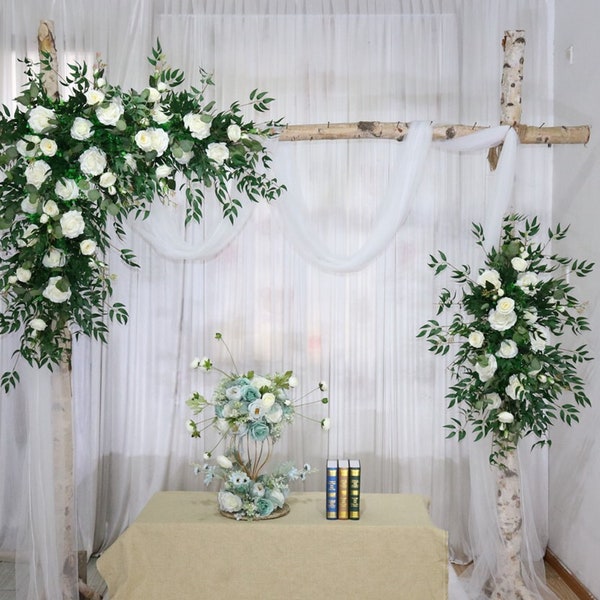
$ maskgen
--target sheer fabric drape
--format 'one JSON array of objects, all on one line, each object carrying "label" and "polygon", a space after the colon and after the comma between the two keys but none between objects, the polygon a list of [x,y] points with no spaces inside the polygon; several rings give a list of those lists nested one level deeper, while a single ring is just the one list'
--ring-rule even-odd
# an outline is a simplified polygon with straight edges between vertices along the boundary
[{"label": "sheer fabric drape", "polygon": [[[208,202],[203,223],[183,229],[183,199],[174,196],[171,206],[160,206],[153,224],[132,224],[127,246],[133,249],[142,268],[135,272],[110,255],[116,299],[126,303],[131,317],[128,326],[111,325],[109,346],[79,340],[74,355],[76,470],[80,545],[90,552],[104,549],[132,521],[155,490],[203,488],[190,466],[215,439],[191,440],[185,430],[187,394],[196,389],[209,394],[216,380],[190,371],[192,357],[205,354],[225,366],[227,358],[212,338],[217,330],[225,336],[240,367],[266,371],[294,368],[306,390],[322,378],[329,381],[333,429],[327,437],[310,420],[298,420],[277,446],[278,455],[322,468],[325,457],[359,456],[364,466],[364,491],[423,493],[431,498],[434,521],[449,530],[452,558],[464,562],[484,549],[481,525],[488,516],[485,498],[477,498],[485,472],[486,448],[444,440],[446,378],[444,365],[415,338],[419,325],[434,315],[437,292],[445,283],[426,267],[428,254],[442,248],[459,263],[479,264],[482,258],[469,235],[471,221],[484,222],[492,244],[502,211],[507,169],[490,172],[486,159],[487,142],[471,152],[448,151],[436,143],[430,147],[418,187],[396,214],[400,226],[384,246],[376,221],[388,203],[400,202],[403,144],[381,141],[271,143],[278,175],[291,192],[272,206],[245,203],[242,219],[233,226],[223,221],[215,205]],[[93,61],[96,50],[106,59],[110,81],[137,88],[144,87],[149,67],[144,59],[158,36],[171,65],[184,68],[192,86],[199,66],[215,74],[214,100],[223,108],[259,86],[275,98],[270,115],[294,124],[367,120],[494,124],[499,118],[500,43],[505,29],[525,29],[527,39],[523,123],[550,122],[550,3],[539,0],[491,1],[255,1],[193,2],[189,1],[121,2],[37,2],[30,0],[26,9],[14,0],[0,7],[6,60],[2,75],[2,101],[15,97],[19,74],[13,58],[34,52],[38,18],[55,19],[61,58]],[[22,388],[0,404],[2,477],[17,490],[21,469],[35,469],[34,458],[26,454],[33,436],[42,434],[26,417],[45,398]],[[519,148],[512,208],[549,216],[551,155],[545,147]],[[531,556],[539,561],[548,535],[546,499],[543,492],[528,494],[532,517]],[[4,550],[15,549],[18,498],[3,485],[0,497],[0,541]],[[533,490],[546,490],[545,455],[527,453]],[[304,240],[286,212],[301,202],[311,241]],[[35,517],[32,529],[54,525],[43,509],[43,499],[30,496]],[[365,259],[341,269],[335,266],[377,241]],[[11,336],[0,338],[3,364],[7,363],[15,343]],[[174,239],[170,248],[155,250],[167,222]],[[324,489],[319,474],[306,481],[306,489]],[[52,486],[52,470],[40,470],[41,486]],[[501,160],[511,160],[507,143]],[[475,465],[483,456],[481,475]]]}]

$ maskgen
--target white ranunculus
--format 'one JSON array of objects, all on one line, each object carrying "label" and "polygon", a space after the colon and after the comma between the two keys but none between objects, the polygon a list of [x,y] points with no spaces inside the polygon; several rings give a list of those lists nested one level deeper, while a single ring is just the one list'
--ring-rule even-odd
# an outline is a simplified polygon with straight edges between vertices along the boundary
[{"label": "white ranunculus", "polygon": [[481,348],[483,344],[485,338],[483,333],[477,330],[476,330],[469,333],[468,341],[471,346],[475,348]]},{"label": "white ranunculus", "polygon": [[233,466],[233,464],[229,458],[228,458],[224,455],[219,455],[216,459],[217,464],[223,468],[226,469],[231,469]]},{"label": "white ranunculus", "polygon": [[167,165],[161,165],[156,168],[156,176],[159,180],[160,179],[168,177],[171,173],[172,169]]},{"label": "white ranunculus", "polygon": [[46,287],[42,293],[43,296],[52,302],[57,303],[62,303],[66,301],[70,298],[71,294],[71,290],[67,287],[66,291],[62,291],[57,285],[62,278],[59,276],[54,276],[50,278]]},{"label": "white ranunculus", "polygon": [[497,331],[505,331],[509,329],[514,326],[517,320],[516,314],[514,311],[504,314],[500,313],[496,310],[492,309],[489,314],[488,321],[493,329]]},{"label": "white ranunculus", "polygon": [[506,394],[512,399],[514,400],[518,399],[519,395],[524,389],[519,375],[514,374],[509,377],[509,382],[505,389]]},{"label": "white ranunculus", "polygon": [[529,335],[531,348],[535,352],[542,352],[545,350],[546,346],[550,339],[550,330],[546,327],[537,327],[535,330],[531,331]]},{"label": "white ranunculus", "polygon": [[20,267],[16,269],[16,276],[18,281],[23,283],[27,283],[31,278],[31,274],[32,275],[30,270],[25,268]]},{"label": "white ranunculus", "polygon": [[163,124],[169,121],[171,117],[163,111],[161,106],[157,105],[158,106],[153,107],[150,114],[153,121],[158,124]]},{"label": "white ranunculus", "polygon": [[52,247],[50,247],[44,256],[42,260],[43,265],[48,268],[54,268],[63,267],[66,262],[66,258],[64,253],[62,250]]},{"label": "white ranunculus", "polygon": [[[248,405],[248,415],[251,420],[259,420],[267,411],[267,407],[265,407],[261,399],[257,399],[252,402]],[[225,411],[223,414],[225,415]]]},{"label": "white ranunculus", "polygon": [[219,165],[222,165],[229,157],[229,150],[226,144],[222,142],[213,142],[208,145],[206,152],[208,158],[214,161]]},{"label": "white ranunculus", "polygon": [[46,329],[47,325],[45,321],[39,318],[34,318],[29,322],[30,327],[36,331],[43,331]]},{"label": "white ranunculus", "polygon": [[194,151],[184,151],[181,157],[175,157],[175,161],[180,164],[182,165],[186,165],[191,159],[194,155]]},{"label": "white ranunculus", "polygon": [[60,224],[63,234],[66,238],[73,239],[83,234],[85,227],[84,221],[80,211],[72,210],[63,214],[60,220]]},{"label": "white ranunculus", "polygon": [[514,358],[518,353],[518,347],[516,343],[512,340],[503,340],[500,345],[500,349],[497,353],[497,356],[502,358],[509,359]]},{"label": "white ranunculus", "polygon": [[234,143],[240,140],[241,136],[241,128],[236,124],[230,124],[227,129],[227,135],[229,140]]},{"label": "white ranunculus", "polygon": [[283,410],[280,404],[274,404],[269,410],[266,415],[265,418],[269,423],[276,424],[282,421],[283,415]]},{"label": "white ranunculus", "polygon": [[240,511],[242,508],[242,501],[240,497],[230,492],[224,491],[220,491],[218,495],[219,508],[226,512],[231,512],[231,513]]},{"label": "white ranunculus", "polygon": [[92,88],[86,91],[85,94],[86,101],[89,106],[94,106],[99,104],[104,101],[105,95],[101,90]]},{"label": "white ranunculus", "polygon": [[54,218],[58,216],[60,212],[58,206],[54,200],[49,200],[44,203],[43,208],[43,212],[50,217]]},{"label": "white ranunculus", "polygon": [[152,149],[157,152],[157,156],[161,156],[168,147],[169,143],[169,138],[168,134],[165,130],[158,128],[150,128],[151,136]]},{"label": "white ranunculus", "polygon": [[497,363],[496,358],[492,355],[486,353],[486,364],[484,365],[478,362],[475,365],[475,370],[478,374],[480,381],[485,382],[490,380],[494,375],[497,369]]},{"label": "white ranunculus", "polygon": [[89,256],[93,255],[96,251],[97,245],[95,241],[90,239],[85,239],[80,242],[80,251],[82,255]]},{"label": "white ranunculus", "polygon": [[35,157],[38,152],[39,148],[40,138],[34,135],[25,135],[22,140],[17,141],[16,148],[20,155],[24,157],[29,158]]},{"label": "white ranunculus", "polygon": [[501,282],[499,274],[496,270],[484,270],[479,276],[477,280],[479,286],[486,287],[487,282],[488,283],[497,290],[501,287]]},{"label": "white ranunculus", "polygon": [[153,103],[155,103],[159,101],[161,97],[160,93],[156,88],[152,87],[147,87],[146,90],[148,93],[148,102]]},{"label": "white ranunculus", "polygon": [[531,325],[535,324],[538,318],[537,310],[534,306],[533,308],[527,309],[523,311],[523,317],[526,322]]},{"label": "white ranunculus", "polygon": [[78,197],[80,191],[79,188],[74,180],[65,178],[58,181],[55,186],[55,193],[61,198],[65,200],[72,200]]},{"label": "white ranunculus", "polygon": [[497,303],[496,307],[496,311],[501,314],[507,315],[513,312],[515,304],[514,300],[508,297],[502,297]]},{"label": "white ranunculus", "polygon": [[38,106],[30,110],[28,120],[28,124],[35,133],[41,133],[48,129],[54,128],[56,124],[51,122],[56,118],[55,112],[42,106]]},{"label": "white ranunculus", "polygon": [[124,110],[120,103],[113,101],[106,106],[99,106],[96,110],[96,115],[101,124],[109,126],[115,126],[123,114]]},{"label": "white ranunculus", "polygon": [[517,278],[516,285],[522,289],[522,291],[528,295],[535,295],[535,289],[539,281],[538,276],[533,272],[529,272],[520,273]]},{"label": "white ranunculus", "polygon": [[93,123],[87,119],[80,117],[76,117],[74,120],[70,130],[70,134],[73,139],[80,141],[86,140],[90,138],[93,134]]},{"label": "white ranunculus", "polygon": [[498,409],[501,405],[502,401],[500,395],[497,393],[493,392],[485,395],[485,399],[490,409],[494,410]]},{"label": "white ranunculus", "polygon": [[22,201],[21,204],[21,210],[26,213],[29,214],[33,214],[37,212],[38,208],[38,202],[33,203],[27,195]]},{"label": "white ranunculus", "polygon": [[201,140],[207,138],[210,134],[211,127],[210,122],[206,122],[200,114],[196,113],[189,113],[184,116],[183,121],[184,125],[195,139]]},{"label": "white ranunculus", "polygon": [[107,164],[105,151],[93,146],[82,153],[79,160],[81,170],[85,175],[92,176],[100,176],[104,171]]},{"label": "white ranunculus", "polygon": [[45,156],[52,157],[55,155],[58,149],[57,143],[53,139],[45,138],[41,140],[39,146],[40,150]]},{"label": "white ranunculus", "polygon": [[116,177],[115,174],[109,171],[105,171],[101,176],[99,180],[99,185],[102,187],[107,188],[114,185],[116,181]]},{"label": "white ranunculus", "polygon": [[525,271],[528,267],[529,263],[523,258],[519,256],[515,257],[511,260],[511,264],[514,270],[521,272]]},{"label": "white ranunculus", "polygon": [[27,183],[32,185],[39,189],[41,186],[51,173],[51,168],[44,160],[36,160],[28,165],[25,172]]}]

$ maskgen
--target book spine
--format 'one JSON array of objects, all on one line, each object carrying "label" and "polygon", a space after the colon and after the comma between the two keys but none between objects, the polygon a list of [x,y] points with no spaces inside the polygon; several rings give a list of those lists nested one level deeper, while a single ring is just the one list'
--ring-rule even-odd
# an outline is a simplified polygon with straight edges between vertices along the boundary
[{"label": "book spine", "polygon": [[360,519],[360,484],[361,472],[360,461],[356,460],[351,460],[349,463],[349,519],[356,520]]},{"label": "book spine", "polygon": [[348,488],[349,482],[349,465],[348,460],[344,459],[338,460],[338,519],[349,519],[349,498],[348,494],[349,490]]},{"label": "book spine", "polygon": [[337,498],[338,490],[338,481],[337,460],[328,460],[327,463],[326,486],[326,519],[338,519],[338,502]]}]

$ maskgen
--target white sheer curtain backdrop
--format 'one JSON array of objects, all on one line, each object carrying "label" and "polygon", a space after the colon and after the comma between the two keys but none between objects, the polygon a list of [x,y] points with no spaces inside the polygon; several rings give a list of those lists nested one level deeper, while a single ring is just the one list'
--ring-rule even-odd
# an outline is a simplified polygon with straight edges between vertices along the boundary
[{"label": "white sheer curtain backdrop", "polygon": [[[183,235],[178,256],[212,244],[214,258],[205,262],[165,257],[154,250],[143,227],[134,226],[126,245],[135,251],[143,268],[134,272],[111,255],[116,300],[125,302],[131,315],[128,326],[112,325],[108,347],[80,340],[74,358],[79,536],[81,547],[91,552],[105,548],[132,521],[155,490],[204,488],[189,466],[214,440],[190,440],[183,425],[189,415],[184,401],[193,389],[209,393],[216,380],[199,376],[187,367],[194,356],[207,354],[223,365],[227,358],[213,339],[216,330],[224,334],[240,367],[267,371],[294,368],[305,390],[323,378],[330,383],[332,430],[327,438],[312,422],[299,420],[282,439],[278,454],[322,469],[326,457],[359,456],[364,466],[364,491],[423,493],[431,498],[435,523],[449,530],[452,559],[467,562],[482,546],[478,526],[470,527],[484,501],[471,495],[482,489],[475,461],[486,454],[483,445],[460,445],[444,439],[446,378],[443,364],[415,336],[420,325],[435,314],[436,295],[445,282],[426,267],[429,253],[441,248],[460,263],[479,264],[482,258],[469,235],[471,221],[483,222],[487,232],[498,226],[503,170],[490,173],[484,149],[466,153],[442,151],[435,143],[429,153],[420,186],[389,245],[354,272],[337,273],[322,269],[295,246],[279,206],[247,205],[247,221],[213,236],[223,220],[208,202],[205,221],[184,231],[177,219],[173,227]],[[224,107],[259,86],[275,98],[270,115],[294,124],[367,120],[494,124],[499,120],[501,41],[505,29],[525,29],[526,43],[523,123],[551,123],[551,3],[543,0],[303,1],[272,0],[207,2],[180,0],[118,2],[11,0],[0,7],[3,103],[16,96],[21,75],[15,57],[36,54],[35,35],[40,17],[55,19],[61,59],[93,60],[96,50],[106,59],[110,81],[139,89],[147,82],[145,57],[158,36],[171,65],[184,68],[193,86],[199,66],[214,73],[216,105]],[[368,242],[380,210],[397,190],[393,183],[401,147],[395,141],[294,142],[280,152],[294,155],[293,169],[312,228],[334,256],[351,256]],[[0,497],[0,549],[15,550],[17,508],[23,500],[9,492],[20,480],[20,470],[36,468],[26,453],[31,436],[49,434],[25,418],[41,399],[22,388],[0,402],[0,441],[3,481]],[[521,147],[519,151],[512,208],[549,217],[551,205],[551,153],[544,147]],[[527,455],[532,492],[528,497],[537,544],[530,543],[533,559],[540,560],[547,537],[545,454]],[[54,525],[44,509],[44,497],[34,497],[34,529]],[[8,364],[16,340],[0,337],[3,364]],[[52,489],[52,471],[38,469],[39,485]],[[324,489],[319,474],[307,480],[306,489]],[[501,160],[510,159],[508,142]]]}]

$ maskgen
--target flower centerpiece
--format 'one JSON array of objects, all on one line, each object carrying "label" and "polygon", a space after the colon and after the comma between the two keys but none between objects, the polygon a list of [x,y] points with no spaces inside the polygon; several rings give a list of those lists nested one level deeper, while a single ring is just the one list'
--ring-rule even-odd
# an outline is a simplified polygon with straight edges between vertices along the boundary
[{"label": "flower centerpiece", "polygon": [[[58,364],[70,358],[69,330],[105,341],[107,333],[106,316],[124,324],[129,317],[123,303],[111,303],[112,283],[105,257],[111,243],[106,222],[111,219],[118,238],[125,237],[124,220],[128,215],[145,218],[155,197],[166,199],[179,188],[186,190],[186,222],[201,220],[205,189],[211,187],[225,217],[233,221],[242,202],[229,194],[228,182],[233,180],[235,189],[253,201],[276,199],[284,188],[266,174],[271,161],[261,140],[271,135],[277,122],[258,124],[243,118],[243,104],[235,101],[227,110],[217,111],[208,93],[214,84],[210,75],[201,69],[199,86],[186,90],[176,89],[185,81],[182,71],[167,66],[159,42],[148,59],[153,68],[147,88],[127,91],[105,81],[105,66],[100,62],[90,69],[85,63],[69,65],[69,75],[60,81],[66,97],[58,100],[47,95],[42,76],[53,68],[49,57],[43,60],[38,74],[32,61],[24,59],[26,81],[13,114],[5,106],[0,112],[0,287],[7,308],[0,315],[0,334],[23,331],[16,355],[37,366]],[[248,105],[259,114],[266,111],[273,99],[255,89],[250,93]],[[3,373],[0,384],[6,390],[18,383],[18,371],[14,368]],[[132,251],[124,247],[119,254],[128,265],[137,266]]]},{"label": "flower centerpiece", "polygon": [[330,424],[329,418],[315,419],[297,412],[300,407],[315,403],[328,404],[328,398],[324,397],[308,402],[301,401],[314,391],[326,392],[328,386],[322,381],[312,390],[297,400],[292,400],[290,392],[299,384],[292,371],[263,375],[250,371],[240,374],[221,334],[217,333],[215,337],[223,343],[232,361],[234,372],[227,372],[215,367],[209,358],[194,359],[191,366],[207,372],[215,370],[223,375],[212,396],[207,398],[195,391],[186,402],[196,417],[209,407],[213,410],[213,414],[199,421],[192,419],[187,420],[187,427],[192,437],[199,438],[207,428],[215,428],[219,434],[219,440],[213,449],[203,453],[206,460],[211,459],[217,446],[224,442],[225,452],[217,456],[214,463],[195,464],[195,472],[204,474],[204,482],[208,485],[216,478],[224,483],[218,495],[219,507],[223,515],[248,520],[281,516],[289,510],[285,502],[289,492],[289,483],[295,480],[303,480],[313,471],[307,463],[300,469],[290,463],[283,463],[270,473],[262,472],[272,454],[273,446],[281,436],[285,427],[293,422],[298,415],[320,424],[322,430],[328,431]]},{"label": "flower centerpiece", "polygon": [[[569,425],[578,421],[579,408],[590,404],[581,378],[577,373],[577,365],[591,359],[584,344],[570,350],[555,340],[568,330],[577,335],[589,329],[587,318],[582,315],[583,305],[573,296],[569,278],[573,276],[584,277],[592,271],[593,263],[565,258],[549,252],[549,242],[562,240],[569,229],[559,226],[549,232],[546,242],[538,241],[540,225],[536,217],[528,221],[524,216],[512,214],[504,218],[500,246],[485,252],[483,266],[474,274],[468,265],[457,267],[450,264],[442,251],[430,256],[430,265],[437,276],[449,267],[452,279],[463,286],[462,293],[443,289],[439,296],[438,316],[446,309],[457,308],[448,326],[431,319],[421,327],[418,336],[426,339],[432,352],[443,356],[449,353],[451,345],[456,344],[457,349],[450,365],[450,372],[455,382],[447,395],[449,409],[458,405],[460,416],[447,424],[448,436],[463,439],[469,423],[477,440],[491,433],[494,443],[490,461],[499,460],[506,450],[515,448],[519,439],[530,434],[538,438],[536,445],[550,444],[547,434],[549,426],[558,418]],[[484,237],[481,225],[472,224],[477,245],[484,249]],[[570,394],[575,402],[566,401],[564,394]]]}]

